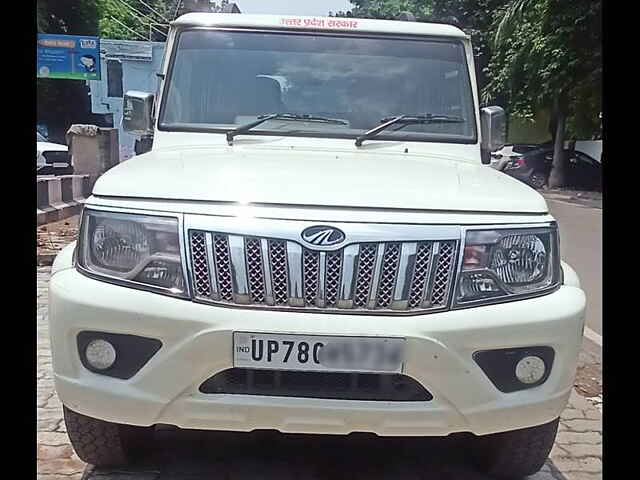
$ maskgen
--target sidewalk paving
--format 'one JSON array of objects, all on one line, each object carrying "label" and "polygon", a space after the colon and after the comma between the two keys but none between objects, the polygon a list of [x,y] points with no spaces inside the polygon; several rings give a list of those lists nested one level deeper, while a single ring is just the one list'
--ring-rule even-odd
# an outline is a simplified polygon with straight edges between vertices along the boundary
[{"label": "sidewalk paving", "polygon": [[[37,480],[180,480],[277,478],[282,479],[376,478],[419,479],[429,472],[429,479],[489,480],[458,459],[448,464],[438,463],[438,454],[423,455],[440,448],[430,440],[402,444],[402,440],[367,439],[364,444],[354,446],[354,440],[330,436],[323,438],[304,436],[303,440],[285,435],[266,437],[262,433],[240,434],[161,429],[157,432],[156,447],[145,465],[140,465],[128,471],[113,471],[97,469],[87,465],[76,456],[69,442],[62,417],[62,406],[54,390],[47,318],[47,289],[51,267],[41,266],[37,272]],[[556,444],[545,467],[529,480],[594,480],[602,478],[602,417],[598,408],[574,391],[562,416]],[[389,441],[394,445],[394,455],[387,455]],[[380,449],[380,455],[371,454],[372,449]],[[379,464],[377,457],[385,460]]]},{"label": "sidewalk paving", "polygon": [[545,199],[565,202],[584,207],[602,209],[603,203],[603,197],[601,192],[584,191],[580,191],[564,189],[545,189],[539,191]]}]

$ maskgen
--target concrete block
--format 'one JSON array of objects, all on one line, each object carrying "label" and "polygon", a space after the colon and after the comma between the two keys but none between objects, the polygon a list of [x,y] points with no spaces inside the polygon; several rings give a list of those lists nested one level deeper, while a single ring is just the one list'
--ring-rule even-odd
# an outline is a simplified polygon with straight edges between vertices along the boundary
[{"label": "concrete block", "polygon": [[51,178],[47,180],[48,186],[48,192],[49,206],[54,206],[62,203],[62,198],[61,179],[56,177],[55,178]]},{"label": "concrete block", "polygon": [[62,201],[67,204],[71,204],[74,203],[73,192],[73,176],[60,176],[61,185]]},{"label": "concrete block", "polygon": [[50,177],[41,177],[37,178],[37,224],[40,225],[64,219],[79,213],[83,203],[90,193],[90,175],[68,175],[70,176]]},{"label": "concrete block", "polygon": [[49,205],[48,186],[48,182],[44,179],[37,179],[37,207],[40,208],[48,207]]},{"label": "concrete block", "polygon": [[72,199],[77,202],[82,201],[87,197],[84,191],[84,182],[85,177],[78,175],[73,175],[71,179],[72,179]]}]

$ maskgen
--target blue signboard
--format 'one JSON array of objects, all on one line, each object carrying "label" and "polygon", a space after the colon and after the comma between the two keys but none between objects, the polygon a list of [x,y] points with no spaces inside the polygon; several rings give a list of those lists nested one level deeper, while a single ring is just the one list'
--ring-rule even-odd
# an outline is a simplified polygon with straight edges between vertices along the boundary
[{"label": "blue signboard", "polygon": [[44,78],[78,79],[87,80],[100,80],[100,41],[98,37],[68,35],[38,34],[37,51],[37,77]]}]

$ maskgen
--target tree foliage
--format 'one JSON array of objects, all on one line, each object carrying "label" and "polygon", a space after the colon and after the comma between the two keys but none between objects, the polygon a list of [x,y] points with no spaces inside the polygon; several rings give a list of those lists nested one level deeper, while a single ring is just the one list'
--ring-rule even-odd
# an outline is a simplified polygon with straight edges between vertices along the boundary
[{"label": "tree foliage", "polygon": [[350,13],[350,16],[365,18],[384,19],[392,19],[402,12],[407,11],[413,13],[418,21],[429,21],[433,13],[433,0],[349,0],[354,6]]},{"label": "tree foliage", "polygon": [[506,94],[512,113],[529,118],[538,110],[551,107],[552,113],[550,131],[554,139],[554,162],[549,182],[550,187],[565,185],[565,153],[563,147],[567,133],[574,138],[590,138],[599,130],[601,106],[602,68],[601,24],[601,0],[574,0],[570,2],[559,0],[513,0],[500,10],[492,26],[494,33],[493,49],[494,53],[487,69],[489,82],[483,93],[483,99],[489,100],[501,94]]},{"label": "tree foliage", "polygon": [[38,0],[36,6],[36,18],[38,31],[42,33],[59,34],[88,35],[97,35],[98,31],[98,0]]},{"label": "tree foliage", "polygon": [[569,2],[558,0],[515,0],[500,11],[492,27],[494,34],[493,56],[488,66],[489,83],[483,93],[484,100],[488,101],[501,94],[507,94],[512,112],[525,117],[531,117],[538,109],[551,107],[555,101],[568,118],[570,134],[582,137],[590,136],[598,129],[601,104],[602,66],[601,31],[601,0],[576,0]]},{"label": "tree foliage", "polygon": [[99,4],[99,20],[100,34],[101,38],[146,41],[165,41],[170,21],[174,19],[178,5],[178,0],[97,0]]},{"label": "tree foliage", "polygon": [[491,55],[490,45],[491,29],[496,10],[504,5],[507,0],[350,0],[354,7],[350,13],[339,12],[340,16],[351,16],[367,18],[394,19],[403,11],[409,11],[415,15],[417,21],[425,22],[448,23],[458,26],[471,36],[473,45],[478,81],[481,88],[485,86],[486,80],[484,72]]},{"label": "tree foliage", "polygon": [[[560,135],[558,144],[561,148],[566,129],[571,137],[588,138],[599,132],[601,126],[600,113],[602,109],[601,91],[602,83],[601,0],[350,0],[354,7],[348,14],[359,17],[393,19],[402,11],[412,11],[419,21],[443,22],[455,24],[472,37],[479,86],[483,104],[492,102],[505,106],[508,112],[524,118],[531,118],[540,110],[552,110],[550,130],[554,138]],[[561,182],[562,156],[559,149],[555,157],[558,163],[555,180]]]}]

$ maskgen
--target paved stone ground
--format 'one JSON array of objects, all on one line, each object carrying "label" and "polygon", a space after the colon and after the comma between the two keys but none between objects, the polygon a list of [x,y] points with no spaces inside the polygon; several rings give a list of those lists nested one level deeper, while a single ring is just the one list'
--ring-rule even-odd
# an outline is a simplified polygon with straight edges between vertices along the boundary
[{"label": "paved stone ground", "polygon": [[567,189],[545,189],[539,191],[544,197],[548,199],[561,201],[584,207],[595,208],[602,209],[603,201],[602,192],[579,191]]},{"label": "paved stone ground", "polygon": [[[50,267],[38,267],[37,294],[37,462],[38,480],[140,480],[281,479],[374,479],[491,480],[472,469],[456,439],[437,439],[413,440],[355,436],[348,437],[292,435],[264,432],[247,434],[192,431],[183,431],[167,428],[158,431],[154,449],[144,463],[125,471],[99,470],[85,464],[75,455],[66,434],[61,407],[53,386],[47,317],[47,289]],[[574,391],[568,407],[562,415],[560,430],[549,460],[540,473],[528,478],[532,480],[594,480],[602,478],[601,410]]]}]

